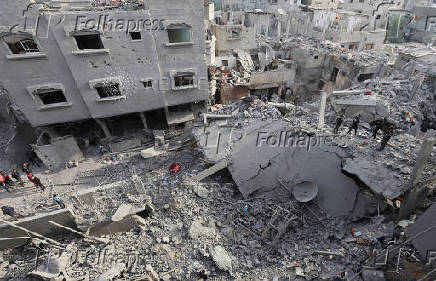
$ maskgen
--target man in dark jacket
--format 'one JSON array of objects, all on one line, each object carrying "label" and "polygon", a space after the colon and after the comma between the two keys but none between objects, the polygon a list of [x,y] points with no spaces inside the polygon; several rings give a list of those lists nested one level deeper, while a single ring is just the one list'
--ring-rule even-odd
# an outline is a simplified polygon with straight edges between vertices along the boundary
[{"label": "man in dark jacket", "polygon": [[356,134],[357,136],[357,132],[360,121],[360,113],[359,115],[354,117],[353,120],[353,121],[350,127],[348,132],[346,133],[348,134],[354,129],[355,136]]},{"label": "man in dark jacket", "polygon": [[334,130],[334,134],[337,134],[341,125],[343,121],[344,116],[342,114],[338,114],[337,118],[336,119],[336,125]]}]

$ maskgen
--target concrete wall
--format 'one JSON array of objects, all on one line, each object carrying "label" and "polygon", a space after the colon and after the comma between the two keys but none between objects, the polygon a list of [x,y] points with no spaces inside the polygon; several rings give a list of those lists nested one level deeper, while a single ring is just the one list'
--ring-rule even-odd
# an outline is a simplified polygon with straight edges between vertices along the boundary
[{"label": "concrete wall", "polygon": [[344,0],[342,1],[344,2],[339,4],[339,9],[341,9],[349,11],[360,12],[363,14],[369,15],[373,16],[375,11],[379,10],[381,6],[387,5],[393,8],[399,9],[403,8],[405,1],[403,0],[393,1],[391,2],[395,2],[392,4],[390,4],[391,1],[379,0]]},{"label": "concrete wall", "polygon": [[[66,233],[66,231],[49,223],[48,221],[53,221],[64,226],[75,228],[74,218],[71,213],[65,209],[61,209],[63,210],[58,210],[45,214],[27,218],[21,219],[12,223],[42,235],[47,236],[56,235]],[[25,237],[28,236],[25,232],[19,229],[10,226],[5,224],[0,224],[0,237],[3,238]],[[3,250],[21,246],[29,242],[29,239],[14,239],[12,240],[0,240],[0,250]]]},{"label": "concrete wall", "polygon": [[[147,10],[129,11],[117,10],[111,11],[65,12],[62,23],[50,27],[47,38],[36,38],[45,57],[41,58],[28,58],[21,60],[13,60],[5,58],[9,51],[6,46],[0,46],[0,66],[10,71],[0,73],[0,80],[10,92],[13,99],[34,127],[93,118],[102,118],[136,112],[143,112],[175,105],[206,100],[208,96],[208,88],[206,66],[204,58],[205,48],[204,41],[203,0],[176,0],[164,1],[153,0],[148,2]],[[101,40],[107,52],[83,54],[77,54],[78,49],[71,31],[84,29],[86,21],[94,20],[96,25],[105,15],[107,20],[124,21],[125,26],[121,28],[110,28],[108,24],[105,30],[101,31]],[[41,106],[36,97],[32,96],[25,88],[54,83],[60,84],[64,89],[67,102],[59,106]],[[91,85],[93,80],[119,78],[121,92],[124,98],[102,101],[98,96],[97,92]],[[169,46],[168,33],[164,26],[173,23],[183,23],[191,26],[192,44]],[[174,72],[187,70],[195,72],[196,86],[185,90],[173,90],[171,77]],[[126,21],[137,22],[141,29],[141,40],[132,40],[127,31]],[[159,30],[151,31],[149,27],[138,23],[155,20]],[[153,88],[145,88],[140,81],[144,79],[153,79]],[[48,13],[43,21],[50,19]]]},{"label": "concrete wall", "polygon": [[[246,51],[257,49],[257,44],[255,38],[255,29],[252,27],[246,27],[242,25],[212,25],[212,31],[216,38],[216,53],[218,56],[231,53],[237,49],[248,50]],[[229,39],[229,30],[236,28],[242,30],[241,34],[240,39]]]}]

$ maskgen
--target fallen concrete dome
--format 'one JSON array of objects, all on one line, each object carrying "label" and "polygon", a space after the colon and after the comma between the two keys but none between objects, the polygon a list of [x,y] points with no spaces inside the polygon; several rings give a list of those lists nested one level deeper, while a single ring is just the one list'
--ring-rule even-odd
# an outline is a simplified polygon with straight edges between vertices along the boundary
[{"label": "fallen concrete dome", "polygon": [[318,186],[314,183],[310,181],[304,181],[300,183],[293,186],[292,189],[293,194],[296,200],[303,203],[308,202],[312,200],[317,196],[318,192]]}]

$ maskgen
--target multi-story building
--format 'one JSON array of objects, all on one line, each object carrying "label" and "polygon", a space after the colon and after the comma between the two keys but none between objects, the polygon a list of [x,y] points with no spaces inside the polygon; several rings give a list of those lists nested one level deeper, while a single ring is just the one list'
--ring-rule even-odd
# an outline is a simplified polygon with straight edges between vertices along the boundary
[{"label": "multi-story building", "polygon": [[436,0],[416,0],[414,1],[409,1],[406,7],[408,11],[409,11],[415,15],[412,20],[408,26],[407,36],[409,36],[411,40],[427,43],[436,42]]},{"label": "multi-story building", "polygon": [[[17,6],[13,0],[0,1],[0,9],[3,14],[1,21],[0,68],[0,85],[7,92],[12,104],[11,108],[19,110],[33,127],[58,129],[64,124],[76,124],[77,129],[81,123],[94,122],[108,137],[121,131],[120,127],[126,127],[135,120],[143,126],[150,128],[182,123],[195,118],[193,113],[201,109],[208,98],[208,83],[205,56],[205,31],[203,17],[203,0],[147,0],[136,5],[124,6],[115,2],[100,4],[96,7],[90,6],[89,1],[71,1],[65,5],[56,1],[35,5],[29,9]],[[26,9],[25,18],[22,11],[12,11],[11,9]]]}]

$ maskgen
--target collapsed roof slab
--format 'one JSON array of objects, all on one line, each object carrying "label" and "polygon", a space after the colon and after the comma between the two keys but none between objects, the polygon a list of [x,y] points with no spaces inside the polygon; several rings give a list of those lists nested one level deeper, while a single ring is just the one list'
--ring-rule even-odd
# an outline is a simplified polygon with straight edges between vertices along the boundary
[{"label": "collapsed roof slab", "polygon": [[419,252],[422,258],[427,262],[433,260],[433,264],[435,260],[436,246],[436,203],[433,203],[431,207],[426,210],[425,213],[418,218],[415,223],[408,227],[407,232],[408,237],[413,238],[412,242],[415,247]]},{"label": "collapsed roof slab", "polygon": [[344,171],[357,177],[369,187],[371,191],[388,199],[393,200],[408,190],[407,182],[396,176],[398,175],[394,173],[383,163],[371,162],[367,159],[360,157],[353,159],[346,159],[343,168]]},{"label": "collapsed roof slab", "polygon": [[[242,195],[247,198],[256,193],[268,192],[280,188],[280,181],[286,182],[289,187],[304,181],[313,181],[319,188],[319,192],[316,198],[317,203],[332,216],[351,216],[355,213],[359,216],[367,214],[370,209],[366,203],[358,203],[359,199],[367,201],[365,196],[357,196],[362,192],[354,180],[343,173],[341,167],[342,159],[347,156],[340,148],[319,143],[308,149],[307,141],[314,142],[314,138],[295,135],[287,122],[258,122],[254,125],[255,129],[248,127],[245,132],[245,136],[238,146],[233,149],[231,163],[228,168]],[[286,141],[282,139],[286,132],[290,133]],[[376,200],[368,203],[379,204]],[[301,142],[295,141],[298,136]],[[273,143],[276,137],[277,143]]]}]

